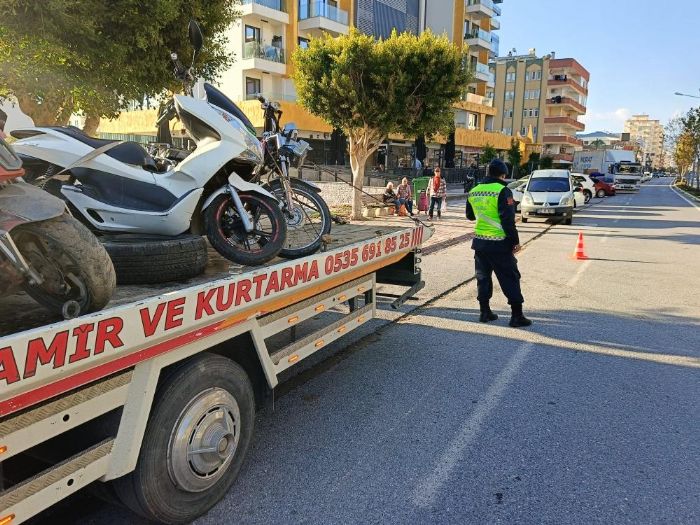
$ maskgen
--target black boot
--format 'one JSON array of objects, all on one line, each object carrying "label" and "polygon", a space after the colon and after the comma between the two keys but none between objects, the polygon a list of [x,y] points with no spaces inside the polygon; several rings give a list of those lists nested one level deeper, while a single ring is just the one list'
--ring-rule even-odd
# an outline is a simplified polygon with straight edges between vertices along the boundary
[{"label": "black boot", "polygon": [[494,321],[498,319],[497,315],[491,311],[490,306],[488,301],[480,301],[480,316],[479,321],[483,323]]},{"label": "black boot", "polygon": [[526,327],[532,325],[532,321],[526,318],[523,314],[522,307],[522,303],[515,303],[511,304],[512,314],[509,326],[514,327]]}]

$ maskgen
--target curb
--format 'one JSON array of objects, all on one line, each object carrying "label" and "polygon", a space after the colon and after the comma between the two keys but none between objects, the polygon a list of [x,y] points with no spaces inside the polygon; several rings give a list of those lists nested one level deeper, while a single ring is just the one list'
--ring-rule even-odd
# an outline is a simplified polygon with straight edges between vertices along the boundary
[{"label": "curb", "polygon": [[673,184],[671,186],[674,190],[683,195],[689,199],[696,202],[700,203],[700,197],[698,197],[680,188],[677,185]]}]

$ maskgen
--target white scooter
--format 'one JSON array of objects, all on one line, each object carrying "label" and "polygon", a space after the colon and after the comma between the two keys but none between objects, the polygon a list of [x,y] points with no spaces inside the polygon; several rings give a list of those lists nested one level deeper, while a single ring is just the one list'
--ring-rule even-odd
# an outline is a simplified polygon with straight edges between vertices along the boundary
[{"label": "white scooter", "polygon": [[[27,165],[35,169],[38,161],[46,162],[46,169],[55,176],[66,174],[70,177],[58,190],[73,212],[96,232],[176,236],[186,232],[205,233],[213,247],[225,257],[237,263],[249,265],[261,264],[274,258],[282,248],[286,235],[286,222],[274,195],[256,184],[248,182],[264,161],[262,146],[253,132],[241,120],[242,113],[235,115],[208,102],[191,97],[193,81],[192,68],[185,69],[173,53],[176,75],[185,85],[186,95],[174,95],[171,107],[197,146],[196,151],[173,168],[160,165],[137,143],[95,139],[72,127],[46,127],[17,130],[12,133],[18,140],[13,145]],[[189,26],[190,40],[197,54],[204,41],[199,27],[193,20]]]}]

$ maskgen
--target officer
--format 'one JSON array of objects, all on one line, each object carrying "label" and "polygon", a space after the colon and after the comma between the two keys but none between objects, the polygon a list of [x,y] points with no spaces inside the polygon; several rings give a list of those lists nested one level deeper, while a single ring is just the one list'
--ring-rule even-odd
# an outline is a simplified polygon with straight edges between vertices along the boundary
[{"label": "officer", "polygon": [[472,244],[474,252],[478,297],[480,308],[480,322],[495,321],[499,317],[491,311],[489,303],[493,293],[492,273],[495,273],[504,294],[507,298],[512,310],[512,315],[509,324],[512,328],[529,326],[533,323],[523,315],[522,306],[524,301],[520,287],[520,277],[515,256],[521,249],[515,223],[516,208],[511,190],[506,187],[505,178],[509,170],[503,161],[496,159],[489,164],[488,177],[469,192],[466,207],[467,218],[472,221],[476,221],[475,234]]}]

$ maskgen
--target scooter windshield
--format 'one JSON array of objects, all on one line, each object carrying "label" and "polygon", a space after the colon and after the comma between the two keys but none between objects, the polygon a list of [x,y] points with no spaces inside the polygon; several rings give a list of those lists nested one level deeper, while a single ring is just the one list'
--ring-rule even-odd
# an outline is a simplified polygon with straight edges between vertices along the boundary
[{"label": "scooter windshield", "polygon": [[238,106],[219,90],[210,84],[208,83],[204,83],[204,89],[209,103],[230,113],[242,122],[245,127],[256,136],[256,129],[247,117]]}]

